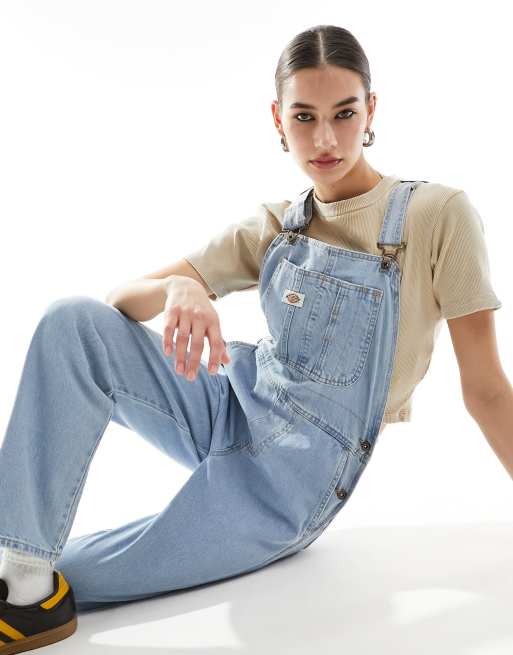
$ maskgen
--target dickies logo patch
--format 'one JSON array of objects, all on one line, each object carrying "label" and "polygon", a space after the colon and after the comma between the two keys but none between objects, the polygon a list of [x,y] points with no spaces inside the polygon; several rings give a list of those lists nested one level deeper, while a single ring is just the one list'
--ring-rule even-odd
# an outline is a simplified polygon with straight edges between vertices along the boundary
[{"label": "dickies logo patch", "polygon": [[285,289],[281,297],[281,301],[288,304],[297,306],[302,307],[304,302],[305,294],[289,289]]}]

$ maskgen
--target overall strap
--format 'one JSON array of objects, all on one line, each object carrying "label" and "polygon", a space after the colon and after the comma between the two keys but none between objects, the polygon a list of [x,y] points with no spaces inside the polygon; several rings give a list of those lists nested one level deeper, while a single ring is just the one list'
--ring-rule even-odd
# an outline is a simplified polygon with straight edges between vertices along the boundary
[{"label": "overall strap", "polygon": [[312,186],[304,190],[288,207],[284,214],[282,231],[287,231],[291,230],[298,232],[306,228],[313,216],[313,203],[314,187]]},{"label": "overall strap", "polygon": [[[383,251],[383,259],[382,268],[388,268],[390,264],[390,258],[396,258],[396,252],[407,245],[402,239],[407,206],[412,194],[418,185],[428,181],[422,180],[400,180],[400,184],[393,188],[390,193],[377,245]],[[313,206],[314,186],[304,189],[285,211],[281,231],[287,233],[287,237],[290,243],[294,243],[298,233],[304,230],[311,221],[313,214]],[[389,253],[385,251],[385,246],[392,246],[393,252]]]},{"label": "overall strap", "polygon": [[[390,192],[377,245],[381,250],[383,254],[382,270],[389,268],[391,258],[396,259],[397,252],[406,246],[406,242],[403,239],[403,235],[406,213],[409,201],[416,188],[422,183],[427,182],[423,180],[400,180],[400,184],[393,188]],[[386,252],[386,246],[391,246],[392,252]]]}]

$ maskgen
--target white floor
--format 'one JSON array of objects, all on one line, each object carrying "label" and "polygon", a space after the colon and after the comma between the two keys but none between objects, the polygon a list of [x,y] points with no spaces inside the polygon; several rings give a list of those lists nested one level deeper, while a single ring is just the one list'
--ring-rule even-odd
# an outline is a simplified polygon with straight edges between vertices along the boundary
[{"label": "white floor", "polygon": [[78,614],[79,628],[72,637],[50,647],[53,653],[139,654],[176,653],[191,655],[210,653],[333,654],[392,654],[510,655],[513,650],[513,523],[483,524],[330,529],[306,550],[260,570],[234,578],[111,609]]}]

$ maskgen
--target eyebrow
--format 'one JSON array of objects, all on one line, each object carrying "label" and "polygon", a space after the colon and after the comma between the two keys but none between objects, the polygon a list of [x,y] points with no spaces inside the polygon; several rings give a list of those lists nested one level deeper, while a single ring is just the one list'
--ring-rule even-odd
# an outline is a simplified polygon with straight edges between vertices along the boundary
[{"label": "eyebrow", "polygon": [[[359,98],[355,96],[351,96],[347,98],[336,103],[333,107],[333,109],[340,106],[355,102],[359,102]],[[290,109],[295,108],[316,109],[315,106],[300,102],[295,102],[290,105]]]}]

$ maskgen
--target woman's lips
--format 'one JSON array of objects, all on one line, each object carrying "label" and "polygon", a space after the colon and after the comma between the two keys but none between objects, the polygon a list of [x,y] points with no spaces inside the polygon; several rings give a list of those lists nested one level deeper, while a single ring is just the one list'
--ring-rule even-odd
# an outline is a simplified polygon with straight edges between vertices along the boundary
[{"label": "woman's lips", "polygon": [[328,168],[332,168],[338,165],[342,160],[343,159],[338,159],[334,160],[325,161],[319,160],[312,160],[311,163],[318,168],[324,169]]}]

